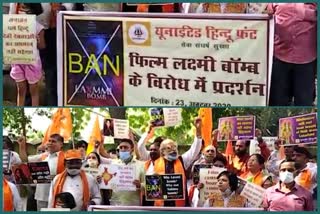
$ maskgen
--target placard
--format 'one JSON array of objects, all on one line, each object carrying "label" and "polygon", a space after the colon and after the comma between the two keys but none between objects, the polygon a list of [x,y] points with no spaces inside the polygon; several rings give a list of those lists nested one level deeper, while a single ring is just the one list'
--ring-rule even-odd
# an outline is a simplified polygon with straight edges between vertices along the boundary
[{"label": "placard", "polygon": [[273,21],[267,14],[166,14],[132,13],[74,12],[64,11],[58,14],[58,46],[58,61],[59,105],[112,106],[185,106],[195,107],[226,106],[266,106],[268,102],[269,86],[273,49]]},{"label": "placard", "polygon": [[160,127],[167,126],[165,127],[175,126],[181,123],[182,121],[181,108],[151,108],[150,111],[151,123],[152,123],[154,127]]},{"label": "placard", "polygon": [[199,203],[202,204],[207,200],[211,193],[219,191],[217,183],[218,183],[217,176],[222,172],[228,170],[224,168],[220,168],[212,166],[212,168],[208,169],[204,168],[200,168],[200,174],[199,172],[200,177],[199,182],[204,184],[204,187],[200,190],[200,194]]},{"label": "placard", "polygon": [[35,64],[37,57],[37,45],[36,22],[36,15],[16,14],[2,14],[3,22],[3,64]]},{"label": "placard", "polygon": [[112,163],[114,164],[103,164],[99,166],[99,174],[102,178],[102,182],[100,184],[100,189],[111,189],[114,191],[136,191],[136,186],[132,183],[135,179],[136,167],[132,166],[125,166],[116,164]]},{"label": "placard", "polygon": [[14,177],[16,185],[17,184],[32,184],[33,182],[33,181],[28,165],[24,163],[18,165],[14,165],[12,166],[12,170]]},{"label": "placard", "polygon": [[247,140],[254,139],[255,135],[255,116],[232,116],[234,117],[229,117],[219,118],[219,123],[218,128],[219,132],[218,137],[218,141],[239,140]]},{"label": "placard", "polygon": [[40,183],[51,183],[52,180],[50,174],[50,169],[48,164],[49,163],[44,161],[42,162],[33,162],[27,163],[28,166],[32,177],[33,183],[37,184]]},{"label": "placard", "polygon": [[242,196],[248,199],[249,203],[255,207],[257,207],[261,206],[263,199],[265,191],[265,189],[255,184],[250,182],[246,182],[246,183],[243,189],[240,194]]},{"label": "placard", "polygon": [[116,138],[123,139],[121,138],[129,139],[129,133],[130,129],[129,124],[129,120],[115,119],[113,119],[114,123],[114,137]]},{"label": "placard", "polygon": [[146,175],[145,180],[146,178],[146,200],[149,201],[158,200],[158,199],[167,201],[181,199],[179,200],[184,200],[185,197],[184,192],[183,179],[183,175],[179,174],[167,174],[165,175]]},{"label": "placard", "polygon": [[279,119],[279,136],[281,140],[285,141],[285,144],[302,144],[317,143],[317,114],[315,113],[310,113],[312,114],[308,114],[291,117],[283,118]]}]

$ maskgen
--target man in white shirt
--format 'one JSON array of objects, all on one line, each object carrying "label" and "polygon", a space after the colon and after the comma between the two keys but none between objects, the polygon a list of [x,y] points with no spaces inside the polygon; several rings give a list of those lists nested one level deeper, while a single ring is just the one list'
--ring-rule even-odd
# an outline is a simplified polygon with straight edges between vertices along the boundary
[{"label": "man in white shirt", "polygon": [[[20,148],[20,155],[22,160],[30,162],[36,162],[47,161],[49,166],[51,176],[54,177],[55,175],[64,171],[64,154],[62,150],[64,140],[63,137],[58,134],[51,135],[47,144],[47,152],[37,155],[27,156],[26,149],[26,143],[24,138],[20,138],[18,141]],[[48,208],[48,200],[50,184],[37,184],[35,195],[35,199],[37,200],[37,210],[39,211],[43,208]]]},{"label": "man in white shirt", "polygon": [[[195,122],[196,131],[197,135],[194,139],[193,143],[188,151],[181,155],[184,162],[184,165],[186,169],[190,167],[193,162],[196,158],[196,154],[199,154],[202,146],[202,138],[197,136],[201,136],[201,126],[197,125],[197,122]],[[150,126],[150,127],[149,131],[143,134],[138,143],[137,146],[141,161],[147,161],[151,159],[150,156],[150,151],[147,150],[145,144],[146,146],[147,141],[151,139],[153,137],[154,133],[154,127]],[[153,161],[149,166],[147,170],[146,169],[147,174],[153,173],[153,167],[154,163],[152,163],[156,160],[153,160]],[[162,140],[163,142],[164,138],[156,138],[156,140],[160,140],[159,145],[160,147]],[[160,156],[160,150],[156,151]],[[201,120],[197,121],[201,123]]]},{"label": "man in white shirt", "polygon": [[133,142],[129,139],[122,139],[119,145],[119,159],[112,159],[112,164],[116,164],[116,165],[133,167],[134,171],[134,179],[132,185],[136,187],[136,190],[133,191],[127,190],[128,191],[116,190],[113,189],[112,196],[110,200],[110,204],[116,206],[114,205],[129,206],[140,206],[140,194],[142,190],[144,181],[144,167],[143,162],[139,161],[133,156],[134,152],[134,146]]},{"label": "man in white shirt", "polygon": [[81,169],[82,163],[82,159],[80,151],[76,150],[68,150],[65,154],[65,166],[66,170],[56,176],[55,177],[51,184],[48,202],[48,208],[55,208],[56,204],[55,197],[58,194],[62,192],[70,192],[73,196],[76,203],[76,207],[72,211],[85,211],[89,205],[100,205],[101,201],[101,197],[98,185],[95,180],[91,175],[86,173]]}]

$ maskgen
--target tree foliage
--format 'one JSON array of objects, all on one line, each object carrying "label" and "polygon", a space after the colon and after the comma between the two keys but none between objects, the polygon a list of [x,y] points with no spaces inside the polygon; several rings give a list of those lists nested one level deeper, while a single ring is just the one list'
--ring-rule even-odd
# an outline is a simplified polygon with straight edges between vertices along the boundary
[{"label": "tree foliage", "polygon": [[[213,108],[213,126],[215,130],[218,126],[218,120],[222,117],[248,115],[252,115],[256,116],[256,127],[262,130],[264,136],[277,136],[279,118],[293,116],[312,112],[316,109],[308,108],[273,108],[269,107],[261,108],[243,108]],[[42,138],[44,134],[31,128],[31,120],[33,115],[43,116],[51,119],[53,113],[55,109],[53,108],[37,108],[31,116],[25,114],[24,108],[3,108],[3,126],[15,135],[22,135],[33,136],[36,138]],[[194,120],[198,115],[198,108],[182,108],[182,123],[174,127],[167,127],[157,128],[155,132],[155,136],[165,136],[174,139],[180,144],[190,144],[194,136],[194,128],[193,124]],[[99,108],[97,112],[102,116],[109,116],[113,118],[123,119],[128,118],[131,128],[139,135],[147,131],[150,119],[149,108]],[[92,113],[92,109],[78,108],[72,108],[71,113],[73,121],[73,136],[76,140],[80,138],[81,133],[88,124]]]}]

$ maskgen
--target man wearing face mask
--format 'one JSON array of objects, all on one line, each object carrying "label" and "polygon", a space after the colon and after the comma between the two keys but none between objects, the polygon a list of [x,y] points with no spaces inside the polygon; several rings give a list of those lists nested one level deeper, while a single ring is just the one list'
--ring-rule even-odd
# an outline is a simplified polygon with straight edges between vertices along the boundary
[{"label": "man wearing face mask", "polygon": [[187,186],[186,169],[191,165],[195,158],[194,154],[198,154],[200,151],[202,143],[201,134],[201,129],[202,123],[200,118],[195,119],[196,134],[196,138],[190,149],[185,153],[179,156],[178,151],[178,147],[177,143],[170,139],[167,139],[162,142],[160,146],[160,157],[155,161],[153,169],[154,174],[160,174],[158,175],[169,174],[182,174],[185,197],[185,200],[179,200],[167,201],[159,200],[155,201],[155,206],[176,207],[180,207],[189,206]]},{"label": "man wearing face mask", "polygon": [[135,178],[133,182],[133,183],[136,187],[136,191],[113,191],[112,194],[110,201],[110,205],[127,206],[139,206],[141,205],[140,200],[140,196],[142,189],[144,181],[144,175],[145,175],[143,162],[140,161],[135,158],[133,154],[134,154],[134,143],[129,139],[121,139],[119,146],[119,159],[114,159],[112,160],[112,164],[133,167],[135,172]]},{"label": "man wearing face mask", "polygon": [[285,160],[280,164],[279,171],[279,175],[280,181],[276,185],[271,187],[266,190],[263,201],[263,208],[267,211],[313,211],[314,209],[312,195],[309,191],[297,184],[294,180],[297,172],[297,168],[295,162],[292,160]]},{"label": "man wearing face mask", "polygon": [[[57,134],[52,134],[49,138],[47,145],[46,143],[47,148],[47,152],[37,155],[27,156],[26,140],[23,138],[18,139],[19,147],[19,153],[22,160],[30,162],[36,162],[47,161],[49,166],[50,174],[53,178],[57,174],[63,172],[65,168],[64,165],[64,153],[62,150],[64,139],[61,135]],[[39,212],[41,208],[48,208],[48,200],[50,184],[37,184],[36,188],[35,197],[37,201],[37,209]]]},{"label": "man wearing face mask", "polygon": [[76,207],[72,211],[85,211],[89,205],[99,205],[101,202],[101,198],[98,185],[93,177],[81,170],[82,160],[80,151],[76,150],[68,150],[65,154],[65,165],[66,169],[55,177],[51,184],[50,190],[48,207],[51,208],[56,207],[56,195],[62,192],[70,192],[73,196],[76,203]]},{"label": "man wearing face mask", "polygon": [[[188,194],[189,200],[192,204],[192,198],[194,197],[194,193],[196,188],[198,184],[198,182],[194,182],[193,180],[193,176],[194,170],[195,165],[205,164],[212,165],[213,163],[213,161],[216,156],[216,148],[212,145],[208,145],[210,146],[205,147],[200,158],[196,161],[194,163],[191,170],[191,176],[192,184],[188,189]],[[190,205],[193,206],[193,204]]]}]

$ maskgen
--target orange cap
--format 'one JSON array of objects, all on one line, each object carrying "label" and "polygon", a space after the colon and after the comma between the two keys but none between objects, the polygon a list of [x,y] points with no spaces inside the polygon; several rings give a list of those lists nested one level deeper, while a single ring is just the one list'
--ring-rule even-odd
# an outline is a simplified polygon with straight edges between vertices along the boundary
[{"label": "orange cap", "polygon": [[65,152],[65,160],[80,159],[82,159],[81,154],[79,150],[69,150]]}]

